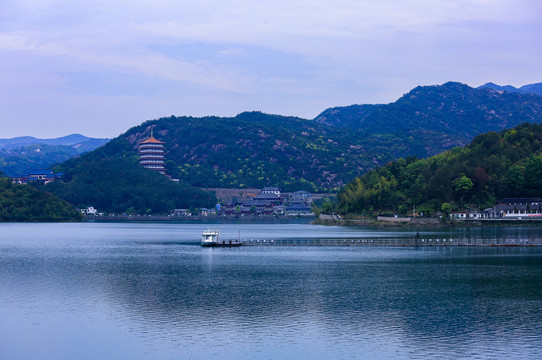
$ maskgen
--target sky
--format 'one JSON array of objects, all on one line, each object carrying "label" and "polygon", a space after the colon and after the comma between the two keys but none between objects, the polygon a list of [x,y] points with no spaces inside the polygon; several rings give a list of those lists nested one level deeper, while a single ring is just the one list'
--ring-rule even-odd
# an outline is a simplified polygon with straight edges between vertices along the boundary
[{"label": "sky", "polygon": [[240,0],[0,0],[0,138],[27,136],[50,138],[76,133],[94,137],[114,137],[147,120],[168,116],[233,116],[244,111],[256,111],[312,119],[328,107],[393,102],[416,86],[458,81],[474,87],[490,82],[517,87],[542,81],[542,1],[536,0],[401,0],[276,0],[272,1]]}]

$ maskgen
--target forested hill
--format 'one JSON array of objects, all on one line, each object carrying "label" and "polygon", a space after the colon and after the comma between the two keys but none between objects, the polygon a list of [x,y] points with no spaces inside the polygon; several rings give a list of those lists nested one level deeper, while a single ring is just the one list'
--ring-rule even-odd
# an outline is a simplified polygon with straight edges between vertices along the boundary
[{"label": "forested hill", "polygon": [[384,212],[405,214],[415,206],[418,212],[433,213],[440,210],[444,202],[450,204],[452,209],[475,208],[483,209],[493,205],[496,200],[508,197],[542,197],[542,124],[523,124],[514,128],[497,133],[491,132],[476,137],[468,147],[457,148],[427,159],[406,158],[395,161],[373,170],[351,182],[339,192],[337,210],[343,213]]},{"label": "forested hill", "polygon": [[[147,121],[140,125],[132,128],[97,151],[94,155],[73,160],[63,165],[63,171],[76,175],[94,162],[113,157],[128,159],[137,165],[137,145],[150,136],[152,130],[156,138],[166,144],[168,173],[185,184],[197,187],[220,187],[231,188],[277,186],[286,191],[304,189],[310,191],[335,191],[356,177],[375,167],[396,159],[412,155],[426,157],[460,145],[468,144],[476,135],[491,130],[500,130],[526,121],[542,122],[542,96],[503,93],[488,89],[474,89],[460,83],[447,83],[441,86],[418,87],[391,104],[356,106],[326,111],[314,120],[252,112],[242,113],[234,117],[170,117]],[[102,174],[97,173],[95,178],[97,182]]]},{"label": "forested hill", "polygon": [[0,221],[80,221],[82,218],[81,214],[73,206],[53,195],[39,190],[31,186],[13,184],[11,180],[0,173]]},{"label": "forested hill", "polygon": [[360,130],[372,139],[379,136],[396,138],[400,143],[407,139],[406,149],[402,156],[413,155],[424,157],[437,154],[452,147],[467,145],[476,135],[491,131],[498,131],[515,126],[524,122],[542,122],[542,97],[538,95],[503,92],[485,88],[476,89],[460,83],[449,82],[439,86],[421,86],[417,87],[393,103],[378,106],[358,105],[328,109],[315,118],[316,122],[330,124]]},{"label": "forested hill", "polygon": [[139,142],[149,136],[152,128],[155,136],[166,144],[168,164],[168,170],[173,176],[195,186],[204,187],[262,187],[270,185],[277,186],[286,191],[304,189],[311,191],[329,190],[338,187],[374,166],[377,157],[385,156],[386,148],[380,144],[371,145],[370,153],[362,143],[361,136],[357,131],[346,131],[340,128],[319,124],[313,121],[298,118],[264,114],[259,112],[249,112],[230,118],[208,117],[203,118],[183,117],[172,117],[149,121],[128,131],[121,137],[129,142],[131,152],[135,153]]},{"label": "forested hill", "polygon": [[117,138],[103,147],[74,159],[70,159],[59,166],[56,170],[64,172],[64,178],[63,182],[57,181],[41,186],[47,191],[55,194],[79,208],[84,208],[92,206],[105,213],[150,214],[169,214],[174,208],[188,208],[213,207],[216,203],[216,197],[212,194],[183,183],[179,184],[171,181],[164,176],[146,169],[139,165],[136,153],[130,151],[130,144],[123,138]]}]

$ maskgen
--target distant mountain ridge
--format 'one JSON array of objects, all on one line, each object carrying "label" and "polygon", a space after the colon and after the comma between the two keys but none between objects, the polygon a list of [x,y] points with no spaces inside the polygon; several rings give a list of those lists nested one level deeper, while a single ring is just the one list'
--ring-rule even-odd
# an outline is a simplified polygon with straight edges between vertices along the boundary
[{"label": "distant mountain ridge", "polygon": [[246,112],[230,118],[216,117],[170,117],[147,121],[114,139],[101,149],[101,156],[131,158],[137,166],[137,148],[139,143],[149,137],[152,129],[156,138],[165,143],[168,173],[189,185],[207,188],[233,188],[278,186],[285,191],[304,189],[310,191],[334,191],[370,169],[401,157],[415,156],[425,158],[454,147],[468,145],[476,135],[491,131],[500,131],[525,122],[542,123],[542,97],[538,95],[502,92],[486,88],[476,89],[457,82],[449,82],[442,85],[416,87],[393,103],[382,105],[357,105],[327,109],[313,120],[254,112]]},{"label": "distant mountain ridge", "polygon": [[73,134],[67,136],[50,139],[41,139],[29,136],[19,137],[8,139],[0,139],[0,170],[10,176],[18,176],[33,170],[50,168],[53,165],[62,162],[86,152],[91,151],[107,143],[110,139],[100,138],[92,138],[77,134]]},{"label": "distant mountain ridge", "polygon": [[[77,134],[71,134],[63,137],[48,139],[43,139],[27,136],[4,139],[0,139],[0,149],[13,149],[19,147],[34,145],[42,145],[57,146],[59,145],[70,146],[76,149],[86,149],[82,151],[88,151],[89,148],[95,148],[105,144],[110,139],[104,138],[92,138]],[[93,144],[89,146],[88,144]]]},{"label": "distant mountain ridge", "polygon": [[[331,123],[341,127],[358,130],[365,134],[365,139],[387,139],[403,149],[395,154],[400,156],[413,155],[420,157],[432,156],[455,146],[465,146],[477,135],[490,131],[498,131],[526,122],[542,122],[542,99],[540,95],[503,92],[487,88],[476,89],[457,82],[449,82],[442,85],[426,86],[418,86],[393,103],[382,105],[355,105],[327,109],[314,119],[317,123]],[[390,150],[395,151],[393,146]]]},{"label": "distant mountain ridge", "polygon": [[535,94],[542,96],[542,83],[537,83],[525,85],[519,88],[509,85],[501,86],[490,82],[478,87],[478,89],[487,88],[498,91],[516,92],[519,93],[526,94],[530,93]]},{"label": "distant mountain ridge", "polygon": [[366,104],[362,105],[353,105],[341,107],[336,107],[327,109],[316,117],[314,120],[319,123],[334,126],[353,128],[358,128],[362,127],[361,123],[372,113],[385,105],[377,105]]}]

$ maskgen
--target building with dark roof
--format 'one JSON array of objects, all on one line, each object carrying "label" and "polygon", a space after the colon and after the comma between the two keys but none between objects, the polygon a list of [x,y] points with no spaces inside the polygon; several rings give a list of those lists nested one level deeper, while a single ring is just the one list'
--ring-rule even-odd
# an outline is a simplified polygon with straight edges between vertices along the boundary
[{"label": "building with dark roof", "polygon": [[487,219],[531,219],[542,218],[542,198],[506,198],[499,201],[493,208],[489,208],[482,211],[459,211],[450,213],[450,217],[458,220]]},{"label": "building with dark roof", "polygon": [[12,177],[12,182],[19,184],[25,184],[29,182],[41,182],[45,184],[61,179],[63,174],[59,173],[60,174],[54,174],[52,170],[33,170],[28,173],[24,175],[17,177]]},{"label": "building with dark roof", "polygon": [[308,206],[305,202],[299,201],[293,201],[286,207],[285,211],[286,215],[293,215],[310,216],[314,215],[310,206]]}]

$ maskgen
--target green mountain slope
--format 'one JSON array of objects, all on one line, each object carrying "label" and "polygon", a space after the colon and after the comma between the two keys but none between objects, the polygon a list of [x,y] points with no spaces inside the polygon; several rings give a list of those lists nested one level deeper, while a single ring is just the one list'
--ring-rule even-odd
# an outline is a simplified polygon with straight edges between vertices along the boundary
[{"label": "green mountain slope", "polygon": [[[490,131],[497,131],[515,126],[524,122],[542,122],[542,97],[535,94],[503,93],[487,88],[475,89],[460,83],[450,82],[440,86],[429,86],[417,87],[393,103],[370,108],[365,105],[357,105],[344,108],[329,109],[315,118],[315,122],[328,122],[331,112],[335,118],[346,119],[348,121],[334,121],[333,123],[346,127],[360,130],[367,135],[367,140],[372,140],[379,136],[393,138],[399,146],[404,147],[402,156],[414,155],[420,157],[431,156],[453,147],[467,145],[476,135]],[[359,110],[358,116],[352,116]]]},{"label": "green mountain slope", "polygon": [[261,187],[269,185],[279,186],[286,191],[303,188],[311,191],[336,188],[368,169],[373,159],[359,143],[359,134],[355,131],[347,132],[339,128],[319,124],[309,120],[253,112],[240,114],[233,118],[205,117],[207,118],[172,117],[149,121],[128,131],[122,135],[131,145],[131,153],[135,154],[138,142],[148,137],[152,127],[157,138],[166,143],[169,174],[193,185],[201,187]]},{"label": "green mountain slope", "polygon": [[204,118],[172,117],[149,121],[121,135],[131,144],[131,151],[135,153],[138,142],[148,136],[151,128],[155,128],[155,133],[166,145],[169,160],[168,167],[170,174],[192,185],[202,187],[261,187],[274,184],[287,191],[303,188],[312,191],[329,191],[337,189],[355,177],[378,165],[382,165],[391,160],[411,155],[426,157],[460,145],[465,145],[480,133],[507,128],[526,121],[542,122],[542,96],[501,93],[487,89],[474,89],[460,83],[447,83],[441,86],[417,87],[393,104],[353,106],[327,112],[313,121],[298,118],[264,114],[257,112],[244,113],[232,118],[208,117]]},{"label": "green mountain slope", "polygon": [[81,214],[73,206],[53,195],[39,190],[31,186],[13,184],[9,178],[1,177],[0,173],[0,221],[78,221],[82,219]]},{"label": "green mountain slope", "polygon": [[373,170],[349,183],[338,195],[338,212],[347,213],[382,212],[405,213],[415,206],[417,210],[427,213],[439,211],[443,203],[450,203],[453,209],[468,207],[484,208],[490,206],[498,199],[508,197],[542,197],[542,124],[522,124],[515,128],[498,133],[490,132],[476,137],[468,147],[457,148],[427,159],[419,160],[415,158],[400,159]]},{"label": "green mountain slope", "polygon": [[165,214],[176,208],[214,207],[216,200],[214,195],[204,191],[185,184],[178,184],[169,180],[164,176],[143,168],[139,165],[136,154],[131,151],[130,144],[123,138],[116,138],[101,148],[65,162],[56,169],[64,172],[64,181],[40,185],[47,191],[53,193],[80,208],[92,206],[102,212],[111,213]]},{"label": "green mountain slope", "polygon": [[[168,173],[188,186],[232,188],[278,186],[283,190],[336,191],[356,177],[375,167],[396,159],[412,155],[426,157],[460,145],[468,144],[477,134],[491,130],[501,130],[525,121],[542,122],[542,96],[502,93],[488,89],[474,89],[458,83],[447,83],[441,86],[417,87],[393,104],[338,108],[312,120],[253,112],[242,113],[235,117],[171,117],[148,121],[129,130],[103,147],[86,156],[66,162],[61,168],[67,175],[67,185],[51,185],[65,190],[50,190],[79,205],[90,205],[119,212],[131,207],[144,211],[163,211],[167,205],[148,206],[142,199],[136,206],[135,196],[103,201],[93,198],[75,197],[81,190],[78,184],[86,184],[83,190],[100,183],[101,185],[87,194],[107,193],[106,199],[113,199],[123,189],[115,184],[137,188],[139,179],[128,185],[122,175],[112,170],[104,174],[96,163],[110,159],[129,161],[132,166],[137,166],[137,145],[149,137],[152,129],[156,138],[165,143]],[[194,202],[179,198],[174,207],[190,207]],[[102,184],[104,175],[113,181]],[[108,187],[114,187],[117,192],[111,192]],[[105,169],[113,166],[105,163]],[[95,169],[92,174],[86,169]]]}]

